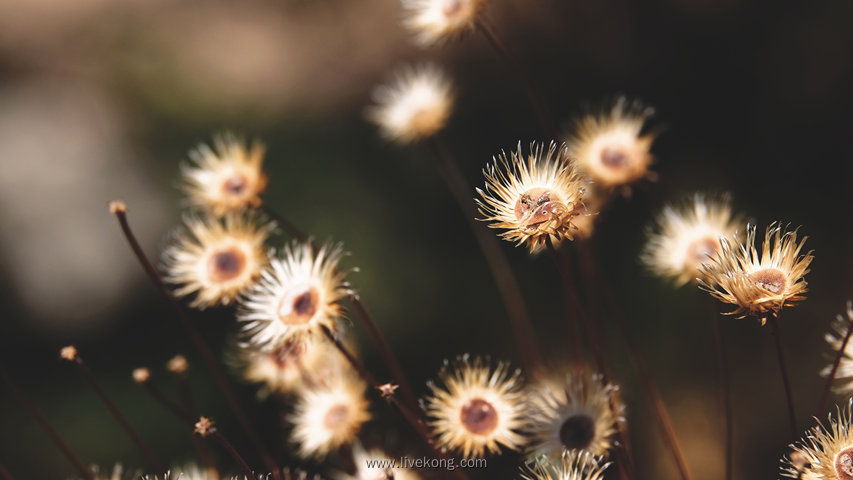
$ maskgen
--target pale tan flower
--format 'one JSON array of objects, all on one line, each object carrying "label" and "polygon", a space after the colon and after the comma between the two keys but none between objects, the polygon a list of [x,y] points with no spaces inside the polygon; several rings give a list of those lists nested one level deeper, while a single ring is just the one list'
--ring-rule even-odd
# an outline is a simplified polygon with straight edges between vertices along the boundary
[{"label": "pale tan flower", "polygon": [[541,385],[531,394],[532,414],[534,444],[530,452],[533,457],[544,455],[558,459],[564,451],[584,450],[596,455],[605,456],[613,447],[613,438],[618,429],[617,422],[624,422],[624,406],[617,395],[618,387],[609,383],[604,385],[601,375],[584,371],[570,373],[562,380],[547,381]]},{"label": "pale tan flower", "polygon": [[371,416],[368,410],[369,404],[365,397],[366,385],[359,379],[351,375],[337,375],[327,380],[325,384],[301,390],[294,411],[287,419],[293,424],[292,439],[297,445],[299,455],[306,458],[322,458],[337,448],[353,442],[360,428]]},{"label": "pale tan flower", "polygon": [[453,104],[452,86],[448,78],[440,68],[433,64],[425,64],[414,67],[409,66],[399,69],[392,84],[378,86],[373,93],[373,98],[376,104],[370,107],[367,112],[368,118],[379,126],[382,135],[390,140],[402,143],[407,143],[431,137],[445,126],[450,115]]},{"label": "pale tan flower", "polygon": [[270,393],[291,393],[296,389],[336,374],[343,368],[342,357],[338,351],[321,338],[317,339],[290,337],[274,345],[268,350],[261,350],[250,345],[238,344],[238,363],[241,368],[243,377],[249,382],[261,384],[263,388],[260,393],[264,396]]},{"label": "pale tan flower", "polygon": [[485,452],[498,453],[502,446],[516,451],[522,444],[524,439],[519,432],[524,426],[524,401],[520,371],[510,372],[507,364],[499,362],[494,369],[480,359],[471,360],[467,355],[459,358],[455,364],[446,364],[440,374],[440,385],[430,383],[431,395],[426,400],[426,410],[430,419],[429,424],[437,438],[437,445],[461,452],[466,458],[483,456]]},{"label": "pale tan flower", "polygon": [[853,480],[853,431],[851,431],[851,405],[849,401],[847,407],[843,409],[839,408],[834,420],[830,414],[828,429],[820,424],[810,430],[805,438],[792,445],[793,453],[782,459],[781,474],[786,477],[815,480]]},{"label": "pale tan flower", "polygon": [[416,471],[410,468],[405,468],[393,457],[379,449],[374,449],[366,450],[357,442],[353,448],[353,453],[356,469],[355,475],[341,474],[335,477],[338,480],[420,480],[420,477]]},{"label": "pale tan flower", "polygon": [[406,12],[404,23],[410,30],[414,32],[416,41],[423,46],[429,46],[474,30],[477,22],[482,14],[486,5],[486,0],[402,0],[402,5]]},{"label": "pale tan flower", "polygon": [[501,237],[518,245],[526,244],[532,252],[541,248],[549,241],[555,243],[565,238],[571,240],[576,229],[572,218],[583,213],[590,214],[583,205],[584,181],[569,162],[566,147],[552,142],[547,150],[540,144],[533,143],[530,148],[531,152],[525,161],[519,142],[517,151],[511,153],[509,157],[504,152],[482,171],[486,179],[485,190],[477,188],[477,193],[483,198],[476,200],[480,212],[491,228],[502,229]]},{"label": "pale tan flower", "polygon": [[732,214],[729,197],[725,196],[715,199],[707,199],[703,194],[696,194],[691,201],[675,206],[667,205],[656,220],[656,231],[650,233],[641,259],[650,270],[659,276],[672,279],[676,285],[682,285],[697,279],[700,274],[699,267],[717,255],[722,248],[720,238],[728,238],[735,234],[740,220]]},{"label": "pale tan flower", "polygon": [[605,462],[603,457],[597,457],[586,451],[575,450],[563,452],[559,461],[555,463],[545,459],[540,459],[527,465],[526,473],[523,469],[522,479],[527,480],[601,480],[605,471],[610,464]]},{"label": "pale tan flower", "polygon": [[266,187],[267,179],[262,170],[262,165],[265,149],[261,142],[255,142],[248,148],[244,142],[232,134],[226,133],[215,137],[214,142],[215,150],[204,144],[189,153],[193,163],[182,165],[183,187],[190,205],[208,210],[220,217],[228,212],[261,205],[260,195]]},{"label": "pale tan flower", "polygon": [[567,137],[567,144],[571,156],[577,163],[579,169],[589,176],[591,180],[602,188],[610,188],[626,186],[648,175],[648,169],[652,161],[652,156],[649,151],[654,135],[650,134],[641,134],[644,123],[652,111],[620,97],[609,110],[598,114],[589,114],[576,121],[573,132]]},{"label": "pale tan flower", "polygon": [[269,253],[264,243],[275,226],[252,215],[246,216],[230,212],[220,219],[207,215],[201,217],[191,216],[185,219],[186,229],[178,233],[169,247],[164,250],[162,260],[166,281],[176,287],[174,292],[177,297],[195,295],[190,305],[203,309],[210,306],[231,304],[240,293],[253,285],[267,264]]},{"label": "pale tan flower", "polygon": [[760,255],[755,246],[756,226],[747,226],[747,235],[744,243],[733,247],[727,239],[722,240],[720,253],[708,263],[701,266],[700,286],[721,301],[735,305],[736,309],[731,314],[743,316],[753,316],[765,323],[768,316],[777,314],[784,306],[791,306],[804,299],[807,287],[804,277],[813,258],[812,253],[800,254],[807,237],[802,238],[798,243],[796,231],[783,231],[783,226],[773,224],[766,231]]},{"label": "pale tan flower", "polygon": [[344,253],[340,244],[324,244],[316,252],[310,242],[287,245],[280,256],[271,260],[269,267],[264,271],[259,282],[241,297],[238,320],[244,324],[243,330],[252,345],[268,350],[274,345],[291,338],[300,338],[320,333],[320,329],[324,327],[335,330],[342,312],[341,301],[352,292],[345,280],[345,272],[339,269],[339,262]]}]

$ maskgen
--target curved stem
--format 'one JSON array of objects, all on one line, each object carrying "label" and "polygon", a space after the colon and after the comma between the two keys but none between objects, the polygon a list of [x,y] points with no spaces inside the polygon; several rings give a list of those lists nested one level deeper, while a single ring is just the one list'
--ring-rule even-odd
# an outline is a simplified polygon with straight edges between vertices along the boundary
[{"label": "curved stem", "polygon": [[721,400],[723,404],[725,420],[725,480],[731,480],[733,472],[733,431],[732,402],[727,363],[725,357],[725,347],[722,329],[722,320],[719,314],[714,314],[714,331],[719,380],[721,388]]},{"label": "curved stem", "polygon": [[786,396],[790,429],[792,438],[797,438],[797,433],[794,403],[792,389],[783,351],[780,328],[778,323],[778,319],[776,315],[769,316],[776,348],[777,356]]},{"label": "curved stem", "polygon": [[[820,398],[817,414],[814,416],[818,417],[822,415],[825,410],[832,384],[836,376],[840,363],[853,332],[853,315],[848,317],[847,327],[847,331],[839,348],[836,354],[830,371]],[[850,304],[848,304],[848,311],[850,311]]]}]

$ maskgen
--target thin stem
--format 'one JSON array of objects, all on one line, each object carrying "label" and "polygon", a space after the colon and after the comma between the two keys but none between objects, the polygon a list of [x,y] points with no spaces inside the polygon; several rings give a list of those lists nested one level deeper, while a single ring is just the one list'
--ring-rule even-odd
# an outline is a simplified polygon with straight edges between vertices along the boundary
[{"label": "thin stem", "polygon": [[417,398],[403,370],[381,331],[378,326],[357,295],[350,295],[350,301],[368,334],[371,338],[379,353],[382,359],[389,371],[393,380],[400,388],[403,402],[411,409],[418,412],[421,411]]},{"label": "thin stem", "polygon": [[778,319],[776,315],[771,315],[769,319],[775,341],[777,356],[786,396],[790,428],[792,438],[797,438],[797,433],[795,411],[792,391],[788,372],[783,351],[780,328],[778,323]]},{"label": "thin stem", "polygon": [[6,467],[1,463],[0,464],[0,477],[4,480],[15,480],[15,479]]},{"label": "thin stem", "polygon": [[429,142],[435,156],[437,168],[461,210],[473,233],[483,253],[499,291],[507,312],[526,372],[534,377],[541,377],[544,373],[544,362],[537,346],[533,323],[516,277],[494,234],[475,220],[470,187],[458,165],[446,151],[434,136]]},{"label": "thin stem", "polygon": [[246,478],[250,479],[255,478],[254,472],[251,468],[239,453],[227,439],[227,438],[217,430],[215,430],[211,435],[232,457],[240,466],[243,471]]},{"label": "thin stem", "polygon": [[258,208],[261,211],[273,220],[283,230],[289,235],[301,242],[306,242],[308,238],[302,231],[282,216],[265,205]]},{"label": "thin stem", "polygon": [[[816,413],[815,417],[821,416],[825,410],[832,384],[836,376],[840,363],[852,334],[853,334],[853,315],[848,317],[847,330],[842,342],[835,356],[832,367],[829,373],[823,390],[820,399],[817,413]],[[848,311],[850,311],[850,304],[848,304]]]},{"label": "thin stem", "polygon": [[536,112],[540,125],[548,139],[556,139],[554,124],[550,114],[545,106],[545,103],[541,94],[527,68],[523,66],[516,56],[508,49],[491,27],[485,20],[479,19],[476,24],[478,29],[506,62],[508,67],[517,77],[528,96]]},{"label": "thin stem", "polygon": [[167,470],[152,451],[142,439],[122,413],[118,409],[106,393],[100,386],[94,376],[84,363],[81,357],[75,356],[71,361],[78,369],[81,373],[85,381],[92,389],[100,399],[110,413],[143,455],[151,466],[158,472],[165,475]]},{"label": "thin stem", "polygon": [[276,466],[275,462],[252,426],[247,416],[239,404],[233,391],[228,384],[224,374],[217,364],[214,356],[209,347],[199,332],[193,325],[183,307],[164,282],[140,246],[128,223],[125,204],[119,202],[113,202],[110,206],[111,212],[116,216],[125,237],[137,259],[151,280],[167,300],[180,323],[201,355],[205,363],[213,375],[216,383],[244,431],[247,435],[267,468],[274,473],[276,480],[282,480],[280,471]]},{"label": "thin stem", "polygon": [[[183,409],[188,413],[191,418],[196,418],[198,417],[189,387],[188,376],[188,372],[185,370],[181,371],[172,371],[177,380],[179,394],[183,405]],[[215,471],[215,460],[212,453],[207,447],[205,443],[193,435],[193,439],[200,456],[204,461],[208,471]],[[146,382],[146,387],[157,389],[151,384]]]},{"label": "thin stem", "polygon": [[17,384],[5,369],[2,363],[0,363],[0,376],[10,389],[15,397],[21,402],[31,415],[48,435],[56,445],[84,479],[91,480],[95,480],[94,474],[84,464],[42,413],[36,407],[24,392]]},{"label": "thin stem", "polygon": [[714,314],[714,331],[719,380],[720,385],[722,390],[721,395],[721,400],[723,405],[725,418],[725,480],[731,480],[733,471],[733,430],[732,403],[727,363],[725,356],[725,347],[722,329],[722,320],[720,315]]}]

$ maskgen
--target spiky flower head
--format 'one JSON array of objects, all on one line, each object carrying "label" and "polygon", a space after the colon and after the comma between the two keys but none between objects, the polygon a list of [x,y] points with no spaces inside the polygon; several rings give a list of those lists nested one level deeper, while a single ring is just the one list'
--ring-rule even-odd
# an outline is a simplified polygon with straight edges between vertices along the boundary
[{"label": "spiky flower head", "polygon": [[[839,314],[832,323],[832,328],[835,332],[830,332],[825,335],[825,340],[831,345],[833,352],[833,359],[835,359],[842,348],[843,347],[834,379],[840,384],[834,386],[834,390],[838,393],[846,395],[853,394],[853,339],[849,340],[844,346],[844,341],[853,323],[853,302],[847,301],[846,316]],[[833,365],[832,363],[822,370],[821,375],[827,377],[829,376],[832,370]]]},{"label": "spiky flower head", "polygon": [[402,0],[402,4],[406,14],[404,23],[415,35],[417,43],[425,47],[459,36],[474,29],[486,6],[486,0]]},{"label": "spiky flower head", "polygon": [[243,215],[236,213],[228,213],[222,219],[209,215],[189,216],[184,219],[185,228],[176,233],[170,245],[163,252],[162,263],[166,281],[174,286],[174,294],[179,297],[195,295],[190,306],[202,309],[212,306],[231,304],[239,294],[252,286],[268,263],[269,252],[264,243],[274,229],[274,225],[254,215]]},{"label": "spiky flower head", "polygon": [[603,457],[597,457],[586,451],[574,450],[564,452],[556,463],[550,461],[546,458],[542,458],[528,464],[521,477],[525,480],[602,480],[604,471],[611,463],[605,463]]},{"label": "spiky flower head", "polygon": [[214,137],[214,149],[203,143],[190,153],[190,163],[182,165],[183,188],[186,194],[189,205],[211,211],[216,215],[221,216],[227,212],[261,205],[260,195],[265,189],[268,180],[262,170],[262,165],[265,149],[261,143],[256,141],[248,147],[244,141],[229,133],[225,133]]},{"label": "spiky flower head", "polygon": [[732,214],[729,196],[707,199],[704,195],[696,193],[690,202],[666,206],[656,219],[656,230],[650,233],[641,258],[650,271],[662,277],[672,279],[676,285],[683,285],[697,278],[700,274],[699,267],[708,262],[722,250],[721,239],[731,237],[737,230],[739,219]]},{"label": "spiky flower head", "polygon": [[367,110],[367,117],[379,126],[381,134],[389,140],[404,144],[431,137],[445,126],[452,110],[453,96],[451,82],[440,68],[431,63],[414,66],[407,66],[398,70],[392,84],[378,86],[373,93],[374,105]]},{"label": "spiky flower head", "polygon": [[366,385],[358,377],[351,375],[335,375],[322,384],[301,390],[293,412],[287,419],[293,424],[292,439],[298,448],[296,453],[305,458],[321,458],[343,445],[352,443],[363,423],[370,419],[369,404],[365,397]]},{"label": "spiky flower head", "polygon": [[485,360],[464,355],[452,364],[447,361],[439,375],[440,383],[429,383],[431,394],[426,400],[426,411],[430,419],[429,424],[436,437],[438,446],[460,452],[465,458],[482,457],[486,451],[497,454],[502,446],[514,450],[522,446],[523,438],[518,431],[524,427],[524,400],[520,370],[510,372],[507,363],[499,363],[493,369]]},{"label": "spiky flower head", "polygon": [[235,362],[240,369],[244,379],[252,383],[260,384],[262,388],[259,393],[263,396],[273,393],[290,393],[310,382],[335,374],[342,368],[341,355],[325,341],[308,338],[291,337],[272,345],[269,350],[259,349],[247,344],[237,344],[237,357]]},{"label": "spiky flower head", "polygon": [[240,297],[240,306],[237,319],[244,324],[243,331],[251,345],[266,350],[291,338],[303,338],[319,332],[324,327],[334,331],[343,310],[339,302],[352,292],[345,280],[346,273],[339,269],[339,262],[344,254],[341,244],[323,244],[316,252],[310,241],[305,243],[295,243],[286,246],[279,257],[272,259],[259,280],[250,290]]},{"label": "spiky flower head", "polygon": [[610,189],[628,185],[647,176],[652,157],[649,150],[654,139],[654,134],[642,134],[644,123],[653,110],[634,102],[630,102],[623,98],[619,98],[608,111],[595,114],[589,114],[575,121],[573,132],[566,138],[570,154],[576,161],[578,166],[591,180],[602,188]]},{"label": "spiky flower head", "polygon": [[700,286],[722,302],[735,305],[736,309],[729,313],[743,317],[749,315],[757,318],[764,324],[768,316],[777,314],[784,306],[791,306],[804,299],[808,288],[804,277],[813,258],[812,253],[800,254],[807,237],[798,240],[796,231],[787,231],[779,224],[771,224],[766,230],[760,254],[755,245],[756,227],[748,225],[744,243],[733,246],[727,238],[722,240],[720,253],[708,263],[701,266]]},{"label": "spiky flower head", "polygon": [[618,387],[610,383],[604,383],[600,374],[592,374],[586,371],[576,371],[567,375],[564,379],[544,382],[531,394],[532,414],[532,431],[535,441],[530,453],[534,458],[543,455],[558,459],[564,451],[584,450],[596,455],[605,455],[614,447],[613,438],[618,428],[617,422],[624,422],[624,405],[618,397]]},{"label": "spiky flower head", "polygon": [[834,419],[831,414],[828,419],[829,423],[826,428],[822,423],[811,429],[805,437],[790,447],[794,450],[787,457],[783,457],[781,464],[781,474],[786,477],[802,479],[819,480],[853,480],[853,431],[851,431],[851,405],[849,401],[845,409],[839,408]]},{"label": "spiky flower head", "polygon": [[508,155],[504,151],[482,170],[486,179],[485,190],[477,188],[477,193],[483,198],[476,200],[480,213],[491,228],[502,229],[501,237],[518,245],[526,244],[532,253],[541,248],[549,241],[556,243],[565,238],[571,240],[576,229],[572,219],[585,210],[582,201],[584,190],[584,181],[569,161],[566,147],[552,142],[546,151],[543,144],[532,143],[527,159],[523,156],[520,141],[517,150]]},{"label": "spiky flower head", "polygon": [[334,478],[338,480],[421,480],[417,472],[410,468],[404,468],[390,455],[380,449],[374,449],[366,450],[360,444],[356,443],[353,449],[353,453],[356,469],[355,475],[341,474]]}]

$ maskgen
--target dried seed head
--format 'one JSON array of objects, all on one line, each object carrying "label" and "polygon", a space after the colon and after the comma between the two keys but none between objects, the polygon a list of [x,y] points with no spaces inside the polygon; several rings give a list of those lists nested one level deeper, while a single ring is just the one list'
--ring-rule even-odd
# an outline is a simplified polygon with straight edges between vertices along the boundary
[{"label": "dried seed head", "polygon": [[137,368],[133,370],[132,375],[133,380],[138,383],[144,383],[150,380],[150,369],[142,367],[141,368]]},{"label": "dried seed head", "polygon": [[78,350],[72,345],[63,347],[60,351],[60,356],[63,360],[72,361],[78,361],[79,359]]},{"label": "dried seed head", "polygon": [[188,363],[186,358],[182,355],[176,355],[170,359],[167,364],[167,370],[175,374],[181,375],[186,373],[188,369]]},{"label": "dried seed head", "polygon": [[404,24],[415,34],[416,41],[423,46],[429,46],[459,36],[476,28],[476,24],[483,12],[486,4],[486,0],[401,0],[406,13]]},{"label": "dried seed head", "polygon": [[206,417],[201,416],[195,424],[194,432],[204,437],[209,435],[215,432],[216,428],[214,422],[210,419]]},{"label": "dried seed head", "polygon": [[853,429],[851,429],[851,404],[848,400],[847,407],[838,409],[835,415],[829,415],[829,425],[819,424],[808,432],[804,438],[792,445],[793,452],[782,459],[780,468],[783,476],[799,479],[818,480],[824,479],[837,480],[853,480]]}]

